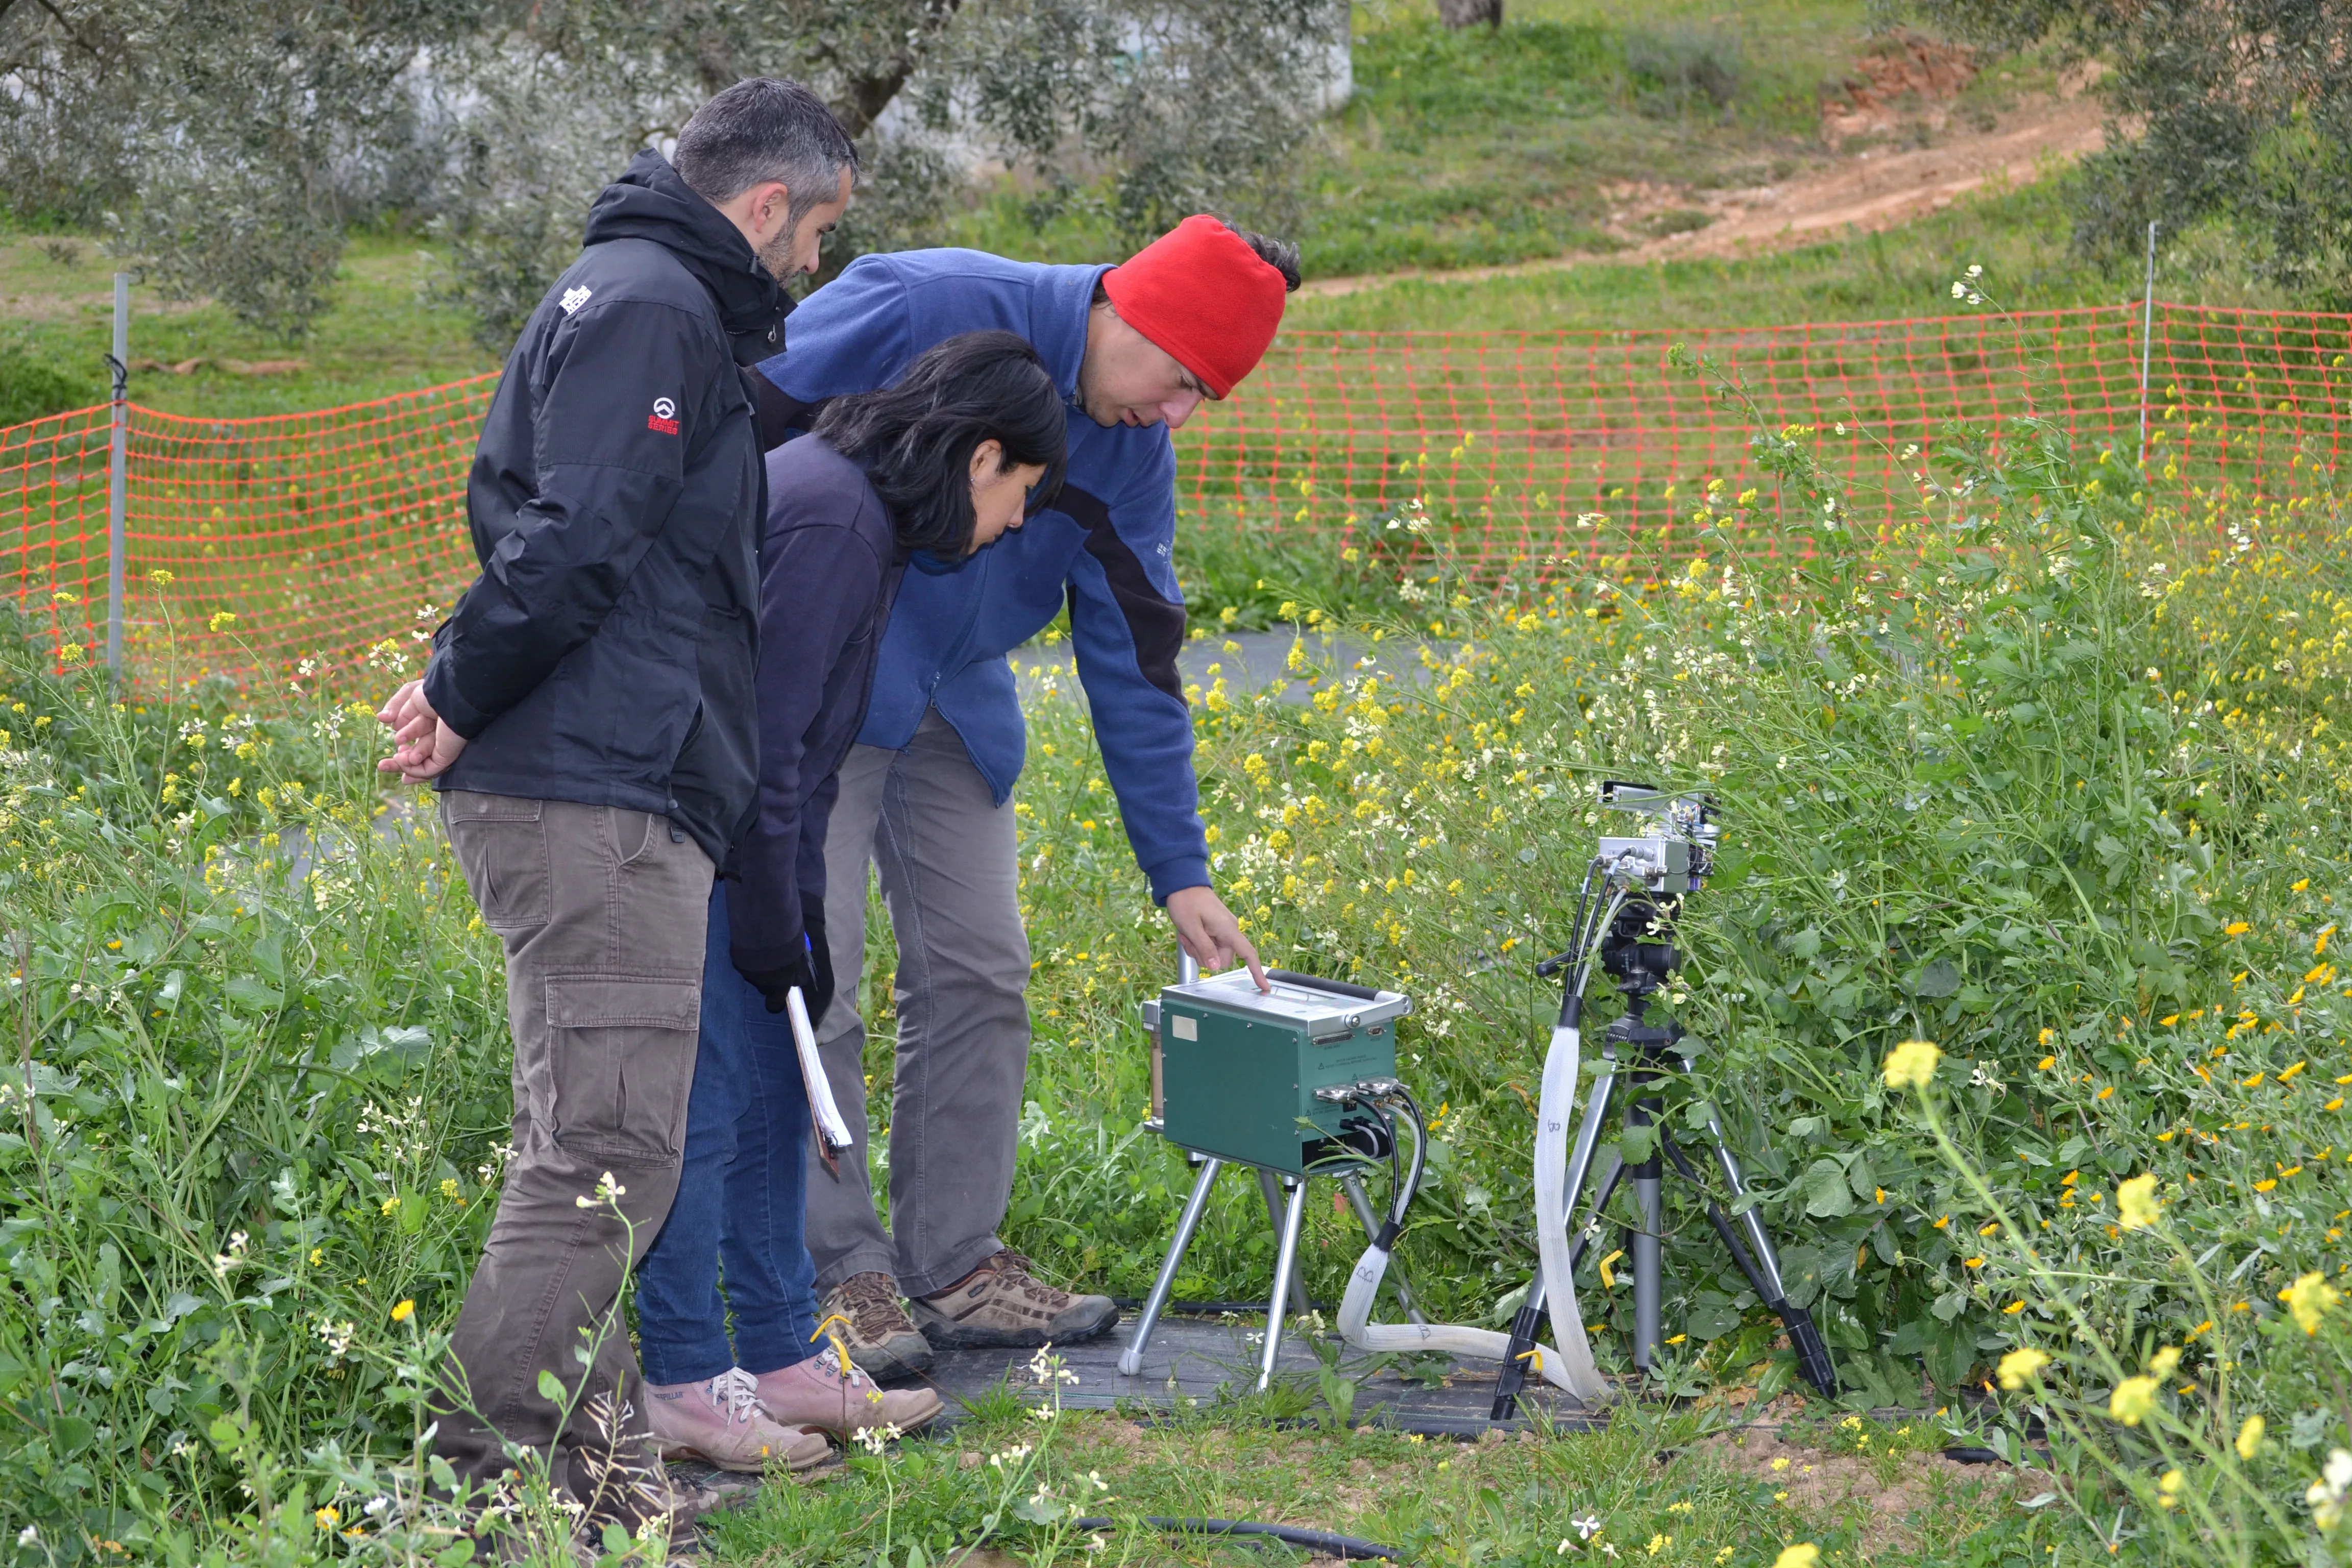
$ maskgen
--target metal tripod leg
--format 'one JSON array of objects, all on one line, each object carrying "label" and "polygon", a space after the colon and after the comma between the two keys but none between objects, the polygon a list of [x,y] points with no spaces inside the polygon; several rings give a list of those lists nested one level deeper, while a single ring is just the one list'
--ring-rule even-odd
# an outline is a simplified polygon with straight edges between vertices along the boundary
[{"label": "metal tripod leg", "polygon": [[1653,1129],[1654,1138],[1649,1154],[1632,1168],[1638,1221],[1630,1240],[1634,1303],[1633,1360],[1637,1371],[1648,1374],[1662,1338],[1663,1272],[1663,1163],[1655,1139],[1665,1131],[1658,1125],[1663,1113],[1663,1100],[1645,1093],[1629,1106],[1625,1122],[1629,1132],[1641,1129]]},{"label": "metal tripod leg", "polygon": [[[1766,1306],[1783,1320],[1801,1373],[1822,1394],[1834,1395],[1838,1386],[1834,1365],[1825,1342],[1807,1310],[1788,1302],[1777,1254],[1753,1205],[1742,1206],[1738,1231],[1721,1205],[1710,1195],[1704,1198],[1708,1220],[1745,1278]],[[1747,1198],[1744,1177],[1711,1105],[1706,1128],[1717,1164],[1737,1205]],[[1661,1147],[1677,1172],[1704,1194],[1704,1183],[1668,1131],[1660,1128]]]},{"label": "metal tripod leg", "polygon": [[[1266,1208],[1270,1226],[1279,1233],[1285,1222],[1283,1205],[1278,1195],[1276,1173],[1264,1168],[1257,1168],[1256,1173]],[[1305,1315],[1310,1309],[1302,1280],[1294,1276],[1291,1287],[1291,1310],[1297,1315]]]},{"label": "metal tripod leg", "polygon": [[[1756,1209],[1750,1205],[1738,1216],[1755,1263],[1750,1277],[1765,1304],[1783,1319],[1801,1374],[1823,1394],[1834,1394],[1838,1385],[1833,1361],[1809,1312],[1788,1302],[1777,1254]],[[1719,1118],[1710,1110],[1707,1130],[1717,1160],[1736,1205],[1747,1196],[1743,1175],[1721,1127]],[[1710,1203],[1711,1215],[1737,1259],[1740,1254],[1720,1215],[1720,1206]]]},{"label": "metal tripod leg", "polygon": [[1284,1182],[1290,1189],[1290,1198],[1282,1218],[1275,1279],[1270,1298],[1261,1368],[1255,1387],[1262,1392],[1269,1387],[1284,1322],[1283,1306],[1289,1290],[1297,1283],[1296,1274],[1298,1245],[1306,1211],[1308,1185],[1304,1178],[1285,1177]]},{"label": "metal tripod leg", "polygon": [[[1351,1171],[1340,1177],[1342,1188],[1369,1239],[1377,1237],[1381,1224],[1363,1189],[1360,1176]],[[1400,1301],[1410,1321],[1420,1325],[1429,1321],[1418,1309],[1402,1268],[1391,1256],[1387,1276],[1394,1283]]]},{"label": "metal tripod leg", "polygon": [[1118,1363],[1121,1374],[1133,1377],[1141,1372],[1145,1349],[1169,1299],[1182,1259],[1196,1231],[1212,1188],[1223,1163],[1215,1157],[1206,1159],[1182,1210],[1176,1233],[1127,1346]]}]

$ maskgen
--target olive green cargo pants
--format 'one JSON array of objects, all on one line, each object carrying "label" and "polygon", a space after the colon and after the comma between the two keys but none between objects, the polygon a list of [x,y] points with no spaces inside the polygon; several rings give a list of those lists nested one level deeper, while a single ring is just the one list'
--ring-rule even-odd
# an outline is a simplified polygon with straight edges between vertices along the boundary
[{"label": "olive green cargo pants", "polygon": [[[627,809],[450,791],[441,797],[443,824],[484,921],[504,942],[513,1053],[513,1144],[497,1214],[451,1341],[450,1390],[437,1406],[436,1450],[461,1477],[488,1482],[510,1467],[507,1443],[547,1455],[551,1479],[585,1501],[601,1458],[650,1464],[635,1359],[617,1302],[625,1276],[655,1241],[676,1192],[697,1045],[707,916],[715,868],[701,848],[663,817]],[[541,1394],[541,1374],[551,1373],[566,1391],[570,1419]],[[608,1174],[618,1196],[601,1202],[595,1194]]]}]

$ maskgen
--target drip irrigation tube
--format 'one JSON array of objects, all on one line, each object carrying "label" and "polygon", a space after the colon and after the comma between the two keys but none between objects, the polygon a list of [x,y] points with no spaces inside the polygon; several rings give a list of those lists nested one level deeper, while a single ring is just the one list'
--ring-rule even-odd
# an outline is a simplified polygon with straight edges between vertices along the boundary
[{"label": "drip irrigation tube", "polygon": [[[1358,1560],[1396,1560],[1402,1556],[1402,1549],[1349,1536],[1300,1528],[1252,1521],[1205,1518],[1147,1517],[1139,1522],[1163,1532],[1225,1536],[1264,1536],[1328,1555]],[[1076,1521],[1077,1530],[1115,1529],[1118,1521],[1095,1517]]]}]

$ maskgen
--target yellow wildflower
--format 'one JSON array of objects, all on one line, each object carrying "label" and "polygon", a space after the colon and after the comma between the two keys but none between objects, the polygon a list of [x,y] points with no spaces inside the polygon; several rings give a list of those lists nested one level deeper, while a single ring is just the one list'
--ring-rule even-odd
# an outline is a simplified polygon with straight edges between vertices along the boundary
[{"label": "yellow wildflower", "polygon": [[2119,1223],[2126,1229],[2141,1228],[2155,1224],[2160,1211],[2156,1200],[2157,1178],[2152,1172],[2122,1183],[2117,1189],[2118,1214]]},{"label": "yellow wildflower", "polygon": [[2030,1345],[2011,1351],[1999,1363],[1998,1374],[2002,1389],[2012,1392],[2021,1391],[2032,1381],[2037,1378],[2042,1369],[2051,1363],[2052,1357]]},{"label": "yellow wildflower", "polygon": [[2154,1410],[2158,1384],[2152,1377],[2137,1376],[2126,1379],[2114,1390],[2110,1401],[2110,1416],[2126,1426],[2137,1426]]},{"label": "yellow wildflower", "polygon": [[2341,1300],[2338,1292],[2330,1286],[2323,1274],[2315,1271],[2300,1276],[2292,1286],[2280,1292],[2280,1299],[2287,1302],[2296,1323],[2308,1335],[2315,1335],[2325,1317]]},{"label": "yellow wildflower", "polygon": [[1884,1063],[1884,1074],[1888,1087],[1924,1089],[1931,1081],[1941,1054],[1935,1043],[1921,1038],[1900,1042]]}]

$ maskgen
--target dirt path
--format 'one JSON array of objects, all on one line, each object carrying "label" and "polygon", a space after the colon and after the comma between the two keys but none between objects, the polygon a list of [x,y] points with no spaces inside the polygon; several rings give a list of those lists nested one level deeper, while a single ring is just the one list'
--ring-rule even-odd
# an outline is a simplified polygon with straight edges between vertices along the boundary
[{"label": "dirt path", "polygon": [[[1797,245],[1850,226],[1867,231],[1885,229],[1927,214],[1989,184],[2025,184],[2102,146],[2102,110],[2093,99],[2078,94],[2022,105],[1985,132],[1949,127],[1934,146],[1906,151],[1877,149],[1859,153],[1769,186],[1704,193],[1650,184],[1620,186],[1606,226],[1635,242],[1610,253],[1580,253],[1508,265],[1439,272],[1415,271],[1315,280],[1303,285],[1303,295],[1341,296],[1407,279],[1461,281],[1545,272],[1596,262],[1622,263],[1698,257],[1727,257]],[[1704,214],[1710,221],[1684,232],[1637,239],[1643,226],[1667,214]]]}]

